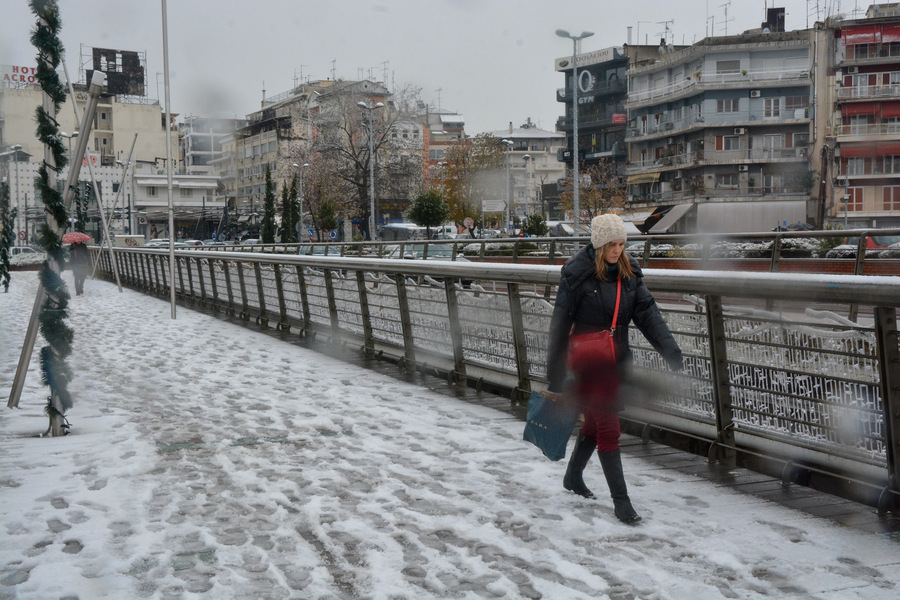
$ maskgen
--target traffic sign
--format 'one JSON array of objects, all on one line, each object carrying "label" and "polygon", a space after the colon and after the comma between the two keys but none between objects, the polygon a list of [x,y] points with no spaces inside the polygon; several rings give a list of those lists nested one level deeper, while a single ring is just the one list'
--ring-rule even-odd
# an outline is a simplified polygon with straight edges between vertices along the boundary
[{"label": "traffic sign", "polygon": [[312,229],[308,229],[307,231],[308,237],[312,239],[314,236],[314,230]]},{"label": "traffic sign", "polygon": [[464,225],[468,228],[472,228],[474,224],[474,220],[470,217],[466,217],[464,221]]},{"label": "traffic sign", "polygon": [[333,230],[335,229],[329,231],[329,237],[331,240],[335,240],[337,237],[337,230]]},{"label": "traffic sign", "polygon": [[20,240],[25,240],[26,238],[26,232],[24,231],[19,231],[18,236]]}]

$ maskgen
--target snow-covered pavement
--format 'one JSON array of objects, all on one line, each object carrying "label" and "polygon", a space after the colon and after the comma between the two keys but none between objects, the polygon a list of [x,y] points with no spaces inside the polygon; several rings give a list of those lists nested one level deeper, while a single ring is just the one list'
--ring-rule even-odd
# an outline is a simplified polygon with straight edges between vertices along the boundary
[{"label": "snow-covered pavement", "polygon": [[[791,598],[892,600],[900,597],[900,544],[886,537],[853,530],[627,456],[624,461],[632,497],[645,521],[633,528],[615,521],[597,460],[592,460],[585,477],[601,498],[592,502],[562,491],[563,463],[551,463],[521,439],[523,423],[506,414],[448,397],[180,307],[177,320],[170,320],[168,302],[89,280],[84,295],[72,299],[69,322],[75,330],[72,435],[62,438],[36,438],[46,427],[45,396],[34,356],[19,409],[0,411],[0,598],[39,599],[205,598],[209,599],[344,598],[587,598],[646,599]],[[36,273],[14,272],[9,293],[0,295],[0,389],[8,395],[37,284]]]}]

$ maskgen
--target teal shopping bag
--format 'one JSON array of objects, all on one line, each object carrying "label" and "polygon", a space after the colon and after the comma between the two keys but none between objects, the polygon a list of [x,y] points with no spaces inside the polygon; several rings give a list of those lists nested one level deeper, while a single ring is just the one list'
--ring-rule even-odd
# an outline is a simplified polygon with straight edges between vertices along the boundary
[{"label": "teal shopping bag", "polygon": [[535,445],[552,461],[557,461],[565,458],[567,443],[578,418],[580,411],[578,407],[564,401],[555,401],[537,392],[532,392],[529,398],[523,439]]}]

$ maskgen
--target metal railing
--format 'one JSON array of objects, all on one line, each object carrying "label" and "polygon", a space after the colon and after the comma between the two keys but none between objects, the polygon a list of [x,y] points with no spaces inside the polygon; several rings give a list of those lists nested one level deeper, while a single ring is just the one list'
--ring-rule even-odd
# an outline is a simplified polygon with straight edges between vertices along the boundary
[{"label": "metal railing", "polygon": [[[896,314],[900,301],[900,278],[819,275],[811,279],[788,274],[647,270],[643,279],[659,301],[663,314],[685,355],[685,371],[673,374],[635,327],[630,332],[635,359],[630,382],[642,390],[627,400],[622,422],[648,437],[654,430],[702,442],[710,457],[731,464],[743,457],[763,457],[777,465],[784,479],[806,483],[812,478],[858,482],[854,497],[885,509],[896,507],[900,477],[900,358]],[[560,266],[244,253],[176,250],[175,282],[167,281],[169,254],[162,249],[123,249],[117,254],[122,284],[166,298],[171,283],[181,301],[243,320],[362,351],[369,356],[395,359],[403,368],[444,376],[452,383],[506,391],[513,402],[523,402],[530,390],[544,388],[548,332]],[[853,303],[860,307],[856,323],[836,315]],[[113,276],[107,252],[100,257],[101,272]]]}]

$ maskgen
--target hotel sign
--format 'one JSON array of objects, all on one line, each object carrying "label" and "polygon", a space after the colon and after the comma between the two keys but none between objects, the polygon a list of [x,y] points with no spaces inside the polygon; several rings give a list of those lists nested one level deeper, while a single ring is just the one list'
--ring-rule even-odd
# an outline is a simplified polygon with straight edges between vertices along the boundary
[{"label": "hotel sign", "polygon": [[16,88],[20,88],[27,84],[37,83],[36,71],[36,67],[13,65],[0,65],[0,83],[3,87]]}]

